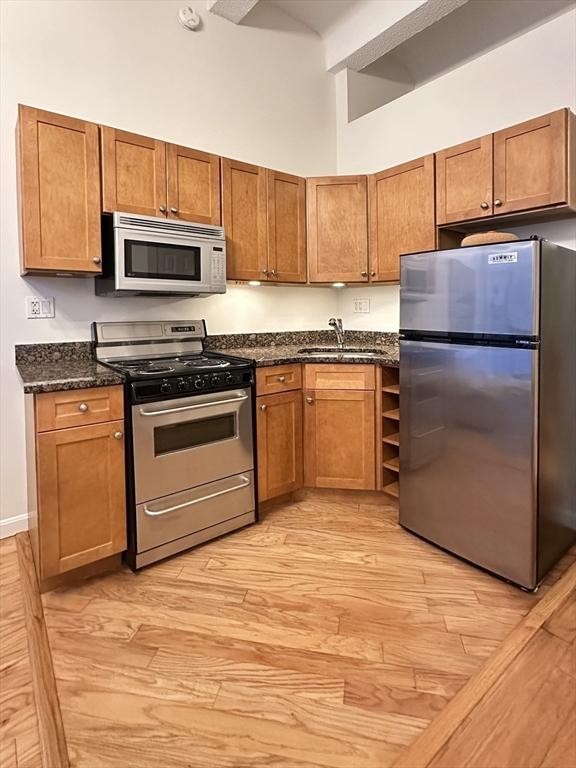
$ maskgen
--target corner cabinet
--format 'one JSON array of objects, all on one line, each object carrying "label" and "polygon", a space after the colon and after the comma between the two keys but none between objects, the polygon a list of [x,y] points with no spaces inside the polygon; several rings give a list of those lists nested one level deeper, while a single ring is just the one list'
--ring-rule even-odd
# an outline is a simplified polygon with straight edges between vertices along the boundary
[{"label": "corner cabinet", "polygon": [[20,202],[21,258],[21,274],[40,272],[73,273],[101,273],[100,192],[98,126],[92,123],[20,105],[18,127],[19,191]]},{"label": "corner cabinet", "polygon": [[434,249],[436,244],[434,170],[434,156],[430,155],[381,172],[368,177],[369,203],[370,282],[391,282],[400,281],[400,254]]},{"label": "corner cabinet", "polygon": [[255,280],[269,282],[306,283],[305,198],[305,180],[296,176],[225,158],[222,161],[222,183],[223,221],[227,237],[227,278],[234,280]]},{"label": "corner cabinet", "polygon": [[28,421],[29,454],[35,454],[34,468],[29,465],[29,483],[34,487],[30,489],[36,501],[36,516],[32,515],[31,535],[38,574],[42,581],[120,553],[126,546],[125,478],[123,396],[121,386],[38,394],[33,396],[33,404],[27,413]]},{"label": "corner cabinet", "polygon": [[117,211],[216,225],[221,223],[220,200],[220,160],[218,156],[112,128],[103,126],[101,130],[103,206],[105,212]]},{"label": "corner cabinet", "polygon": [[336,176],[312,178],[307,179],[307,231],[308,253],[308,274],[310,283],[355,282],[368,282],[367,191],[367,176]]},{"label": "corner cabinet", "polygon": [[375,490],[375,367],[350,364],[312,364],[305,367],[304,412],[304,482],[306,487],[369,490]]}]

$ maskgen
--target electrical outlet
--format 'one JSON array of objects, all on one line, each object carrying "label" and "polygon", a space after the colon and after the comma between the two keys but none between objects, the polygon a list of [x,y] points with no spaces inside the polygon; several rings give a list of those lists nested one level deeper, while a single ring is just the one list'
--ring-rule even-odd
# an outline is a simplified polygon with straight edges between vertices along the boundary
[{"label": "electrical outlet", "polygon": [[354,313],[370,313],[370,299],[354,299]]},{"label": "electrical outlet", "polygon": [[47,297],[29,296],[25,298],[26,313],[27,319],[36,319],[55,318],[54,297]]}]

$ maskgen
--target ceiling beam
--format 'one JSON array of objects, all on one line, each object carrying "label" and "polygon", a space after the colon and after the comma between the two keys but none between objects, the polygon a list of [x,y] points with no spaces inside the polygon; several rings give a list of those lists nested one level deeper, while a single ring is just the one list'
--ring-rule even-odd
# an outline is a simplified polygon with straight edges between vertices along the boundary
[{"label": "ceiling beam", "polygon": [[222,17],[236,24],[240,23],[253,7],[257,4],[259,0],[207,0],[207,10],[214,14]]}]

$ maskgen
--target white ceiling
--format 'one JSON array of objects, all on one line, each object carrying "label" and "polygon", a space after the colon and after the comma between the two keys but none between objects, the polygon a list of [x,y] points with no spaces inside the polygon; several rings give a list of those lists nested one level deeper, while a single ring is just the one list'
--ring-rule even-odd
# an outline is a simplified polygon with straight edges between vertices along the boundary
[{"label": "white ceiling", "polygon": [[357,0],[268,0],[268,2],[277,7],[292,17],[301,22],[317,33],[322,37],[328,30],[346,16],[357,3]]}]

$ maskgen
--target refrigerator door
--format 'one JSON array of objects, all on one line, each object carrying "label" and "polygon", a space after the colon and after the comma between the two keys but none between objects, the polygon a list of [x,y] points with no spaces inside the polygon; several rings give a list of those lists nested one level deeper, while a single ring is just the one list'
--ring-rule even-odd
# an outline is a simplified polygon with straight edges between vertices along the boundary
[{"label": "refrigerator door", "polygon": [[536,533],[537,529],[536,466],[538,350],[488,346],[432,343],[401,340],[400,348],[400,523],[417,534],[466,559],[527,588],[536,587]]},{"label": "refrigerator door", "polygon": [[537,336],[539,332],[538,302],[539,292],[539,265],[540,245],[539,241],[519,241],[508,243],[405,255],[400,258],[400,327],[402,331],[422,331],[446,333],[503,335],[512,336]]}]

